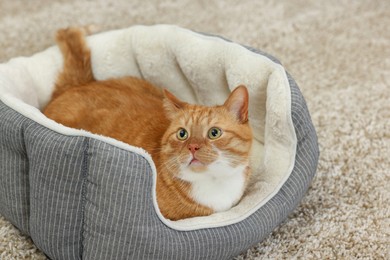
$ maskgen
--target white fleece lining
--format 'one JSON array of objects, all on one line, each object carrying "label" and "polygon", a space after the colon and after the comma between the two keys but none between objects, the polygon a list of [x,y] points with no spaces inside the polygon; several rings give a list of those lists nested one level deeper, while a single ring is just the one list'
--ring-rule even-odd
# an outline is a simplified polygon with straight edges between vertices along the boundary
[{"label": "white fleece lining", "polygon": [[131,75],[145,78],[158,86],[167,88],[180,98],[188,102],[212,105],[223,103],[231,91],[239,84],[247,85],[250,97],[249,116],[255,135],[252,156],[253,175],[246,193],[240,203],[228,211],[207,216],[175,221],[166,220],[159,211],[155,194],[156,176],[156,169],[150,155],[142,149],[128,145],[114,139],[63,126],[45,117],[40,111],[49,101],[57,75],[62,68],[63,60],[58,48],[54,46],[29,58],[19,57],[0,65],[0,99],[7,105],[23,115],[52,130],[65,135],[91,137],[143,156],[151,165],[154,180],[153,195],[156,212],[163,223],[174,229],[185,231],[229,225],[243,220],[259,209],[277,193],[290,175],[293,169],[297,142],[291,115],[291,100],[289,83],[285,71],[281,65],[275,63],[266,57],[252,52],[237,44],[228,42],[216,37],[206,36],[174,26],[166,25],[136,26],[125,29],[107,32],[88,37],[88,42],[92,52],[92,63],[94,74],[97,79],[104,79]]}]

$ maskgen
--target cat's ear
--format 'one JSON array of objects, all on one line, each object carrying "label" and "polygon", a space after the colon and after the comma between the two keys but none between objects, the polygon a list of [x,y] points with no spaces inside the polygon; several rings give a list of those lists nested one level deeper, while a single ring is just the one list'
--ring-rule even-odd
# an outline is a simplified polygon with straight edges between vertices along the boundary
[{"label": "cat's ear", "polygon": [[244,123],[248,121],[248,111],[249,97],[247,89],[244,85],[239,85],[241,86],[236,87],[225,102],[224,105],[228,110],[234,114],[241,123]]},{"label": "cat's ear", "polygon": [[173,117],[174,117],[177,112],[185,107],[187,103],[180,100],[170,92],[168,90],[164,89],[163,90],[164,96],[164,100],[163,102],[165,111],[168,117],[172,118]]}]

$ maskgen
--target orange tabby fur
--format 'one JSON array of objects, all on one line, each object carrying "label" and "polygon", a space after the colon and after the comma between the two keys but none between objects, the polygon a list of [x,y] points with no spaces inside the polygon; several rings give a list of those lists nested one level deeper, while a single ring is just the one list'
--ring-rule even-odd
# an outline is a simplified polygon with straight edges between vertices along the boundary
[{"label": "orange tabby fur", "polygon": [[[57,80],[52,99],[43,111],[46,116],[64,125],[111,137],[135,146],[141,147],[151,154],[157,168],[157,200],[160,210],[164,217],[174,220],[197,216],[209,215],[216,211],[212,208],[196,201],[193,195],[191,181],[183,180],[181,172],[184,164],[189,166],[191,174],[201,175],[209,165],[215,163],[219,158],[221,150],[229,159],[229,167],[242,167],[245,184],[250,174],[249,161],[249,152],[252,140],[252,133],[248,123],[248,94],[246,88],[242,86],[235,89],[224,104],[220,106],[208,107],[189,104],[181,101],[167,91],[163,91],[144,80],[132,77],[126,77],[101,81],[95,81],[92,70],[90,50],[85,42],[83,30],[75,28],[60,30],[57,34],[57,41],[64,58],[64,67]],[[213,126],[223,129],[223,134],[215,140],[205,137],[205,130]],[[178,130],[182,128],[188,129],[188,138],[184,140],[178,140]],[[243,192],[243,189],[241,195],[234,199],[231,206],[238,202]]]}]

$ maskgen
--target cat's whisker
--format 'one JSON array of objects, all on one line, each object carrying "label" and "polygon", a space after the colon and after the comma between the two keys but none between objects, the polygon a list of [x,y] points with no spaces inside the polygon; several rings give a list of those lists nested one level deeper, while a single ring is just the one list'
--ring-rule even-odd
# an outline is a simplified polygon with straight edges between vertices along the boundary
[{"label": "cat's whisker", "polygon": [[171,171],[177,168],[182,163],[180,163],[183,158],[184,160],[184,156],[178,155],[180,156],[176,156],[172,157],[164,162],[162,165],[164,167],[168,170]]}]

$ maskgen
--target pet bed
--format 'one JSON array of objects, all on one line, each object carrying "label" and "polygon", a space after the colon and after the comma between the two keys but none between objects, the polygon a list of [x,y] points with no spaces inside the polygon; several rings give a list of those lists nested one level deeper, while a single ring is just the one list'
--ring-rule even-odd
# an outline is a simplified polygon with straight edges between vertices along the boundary
[{"label": "pet bed", "polygon": [[247,191],[239,204],[228,211],[207,216],[175,221],[165,220],[158,209],[155,194],[156,169],[150,156],[142,148],[133,147],[113,139],[66,127],[46,118],[40,111],[49,101],[56,77],[62,68],[63,59],[56,45],[31,57],[14,58],[0,67],[0,213],[24,233],[51,259],[225,259],[239,254],[263,239],[296,207],[307,189],[317,167],[318,153],[317,138],[304,100],[295,82],[275,58],[256,50],[233,43],[219,37],[202,34],[170,25],[136,26],[89,36],[87,40],[92,52],[92,64],[95,77],[101,79],[130,75],[145,78],[158,86],[167,88],[184,101],[210,105],[221,104],[238,84],[246,85],[250,94],[249,118],[254,130],[254,147],[252,153],[253,174]]}]

